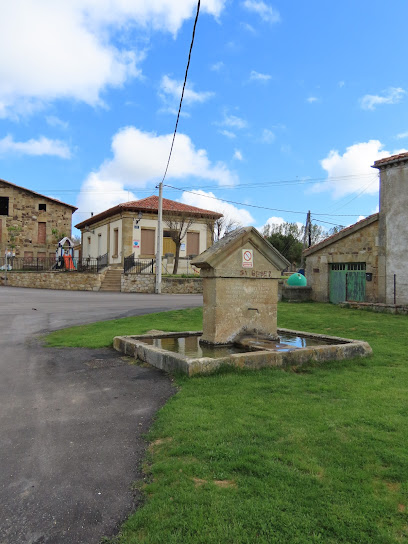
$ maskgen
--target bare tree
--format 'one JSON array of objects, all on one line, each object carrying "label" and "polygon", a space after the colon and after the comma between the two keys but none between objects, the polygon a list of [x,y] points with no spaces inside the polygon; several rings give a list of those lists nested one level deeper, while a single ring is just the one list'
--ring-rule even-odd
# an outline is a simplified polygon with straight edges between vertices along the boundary
[{"label": "bare tree", "polygon": [[230,232],[242,226],[240,222],[234,219],[232,219],[225,215],[214,221],[214,242],[216,242],[224,236]]},{"label": "bare tree", "polygon": [[169,230],[170,236],[174,242],[176,247],[174,265],[173,270],[173,274],[177,274],[179,261],[180,250],[182,241],[186,235],[188,230],[194,222],[194,218],[186,216],[178,216],[176,217],[167,217],[163,219]]}]

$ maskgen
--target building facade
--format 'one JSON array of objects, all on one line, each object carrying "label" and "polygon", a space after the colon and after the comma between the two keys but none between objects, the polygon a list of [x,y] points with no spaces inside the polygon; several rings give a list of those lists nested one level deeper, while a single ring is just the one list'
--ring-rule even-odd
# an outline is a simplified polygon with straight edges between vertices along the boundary
[{"label": "building facade", "polygon": [[315,300],[336,302],[347,301],[368,302],[403,305],[408,305],[408,255],[406,251],[408,240],[408,152],[377,160],[372,167],[379,170],[380,184],[379,213],[368,217],[313,246],[304,251],[306,262],[306,275]]},{"label": "building facade", "polygon": [[[133,254],[136,259],[154,259],[156,255],[158,216],[158,196],[152,196],[141,200],[120,204],[96,215],[76,225],[81,232],[83,258],[94,258],[108,253],[108,261],[110,265],[122,266],[125,258]],[[199,254],[209,247],[213,241],[214,222],[222,216],[221,214],[187,205],[167,199],[163,199],[163,254],[175,254],[176,245],[171,236],[171,227],[180,226],[183,219],[188,227],[186,236],[182,240],[180,251],[181,258]]]},{"label": "building facade", "polygon": [[306,274],[308,282],[308,286],[312,287],[312,295],[314,300],[324,302],[329,301],[335,303],[349,300],[371,302],[376,302],[378,298],[378,230],[379,214],[374,214],[311,247],[304,252],[306,259]]},{"label": "building facade", "polygon": [[50,257],[55,258],[55,253],[58,241],[64,236],[71,236],[72,214],[78,208],[16,185],[4,180],[0,180],[0,245],[1,257],[4,257],[6,250],[18,257],[23,257],[28,260],[32,259]]}]

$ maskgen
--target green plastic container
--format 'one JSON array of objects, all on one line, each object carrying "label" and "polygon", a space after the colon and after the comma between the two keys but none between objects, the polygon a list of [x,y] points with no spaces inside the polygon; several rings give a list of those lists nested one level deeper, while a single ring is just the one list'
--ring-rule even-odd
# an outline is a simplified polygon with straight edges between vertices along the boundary
[{"label": "green plastic container", "polygon": [[287,283],[288,285],[293,286],[306,286],[307,284],[307,280],[305,276],[299,273],[294,273],[288,278]]}]

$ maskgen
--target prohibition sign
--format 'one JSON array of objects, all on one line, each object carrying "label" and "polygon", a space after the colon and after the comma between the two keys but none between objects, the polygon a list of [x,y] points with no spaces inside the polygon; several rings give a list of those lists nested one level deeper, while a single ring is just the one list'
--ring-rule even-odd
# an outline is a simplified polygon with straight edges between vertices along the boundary
[{"label": "prohibition sign", "polygon": [[247,268],[253,268],[253,250],[249,249],[243,249],[242,252],[242,267]]}]

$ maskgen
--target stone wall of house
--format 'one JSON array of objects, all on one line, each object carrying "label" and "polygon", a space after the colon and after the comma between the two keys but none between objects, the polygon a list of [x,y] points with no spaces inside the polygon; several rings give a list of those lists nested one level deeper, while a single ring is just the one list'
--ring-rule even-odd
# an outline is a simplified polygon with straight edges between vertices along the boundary
[{"label": "stone wall of house", "polygon": [[394,274],[396,283],[395,300],[397,304],[408,305],[408,287],[406,279],[408,261],[406,250],[406,244],[408,233],[407,211],[408,207],[408,160],[401,162],[380,166],[380,209],[379,232],[379,293],[378,302],[389,304],[394,304]]},{"label": "stone wall of house", "polygon": [[11,271],[7,272],[7,284],[4,271],[0,271],[0,285],[6,285],[14,287],[22,287],[44,289],[64,290],[85,291],[99,291],[104,273],[94,274],[96,273],[62,272],[57,271],[47,272],[27,272]]},{"label": "stone wall of house", "polygon": [[[162,277],[162,294],[202,294],[202,278],[172,278]],[[154,293],[155,289],[155,275],[151,274],[122,274],[121,292],[146,293]]]},{"label": "stone wall of house", "polygon": [[[33,258],[54,256],[57,248],[57,243],[62,236],[71,236],[72,214],[72,208],[42,197],[22,188],[16,187],[0,180],[0,197],[9,197],[9,203],[8,216],[4,215],[0,216],[0,253],[3,257],[7,244],[9,249],[13,249],[17,257],[23,257],[29,253]],[[39,239],[39,223],[45,223],[46,238],[43,244]],[[9,227],[15,227],[19,230],[13,231],[15,241],[7,243],[10,236]],[[46,210],[39,210],[40,204],[45,205]],[[54,235],[53,230],[58,232]],[[16,247],[11,248],[12,244]]]},{"label": "stone wall of house", "polygon": [[312,294],[313,300],[325,302],[329,301],[330,288],[329,284],[330,268],[330,263],[366,263],[366,273],[372,273],[372,281],[366,281],[366,302],[376,302],[378,295],[378,221],[374,221],[366,226],[358,229],[346,236],[336,241],[309,255],[306,254],[306,274],[308,286],[312,288]]}]

